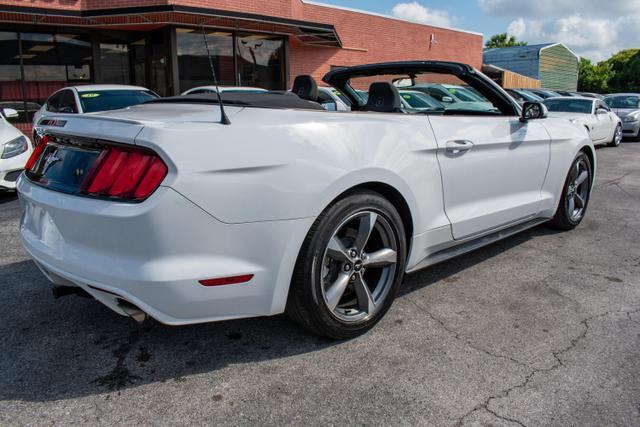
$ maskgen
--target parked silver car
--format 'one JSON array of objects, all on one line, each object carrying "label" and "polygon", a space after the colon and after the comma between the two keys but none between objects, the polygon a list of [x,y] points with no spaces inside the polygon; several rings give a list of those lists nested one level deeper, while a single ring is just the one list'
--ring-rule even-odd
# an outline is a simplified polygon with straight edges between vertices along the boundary
[{"label": "parked silver car", "polygon": [[610,108],[619,116],[623,124],[623,135],[629,137],[640,138],[640,94],[636,93],[621,93],[617,94],[612,94],[606,97],[605,101]]}]

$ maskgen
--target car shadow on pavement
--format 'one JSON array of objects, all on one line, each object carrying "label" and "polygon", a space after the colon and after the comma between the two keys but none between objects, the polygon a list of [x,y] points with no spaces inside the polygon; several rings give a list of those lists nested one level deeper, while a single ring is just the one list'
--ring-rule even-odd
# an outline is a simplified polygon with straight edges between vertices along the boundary
[{"label": "car shadow on pavement", "polygon": [[[281,316],[258,318],[180,327],[169,327],[150,320],[140,325],[129,319],[116,314],[92,299],[72,296],[54,300],[46,280],[30,260],[1,266],[0,297],[4,304],[2,320],[0,324],[0,400],[52,401],[106,393],[157,382],[182,382],[188,376],[220,370],[230,365],[247,364],[314,352],[342,344],[320,338],[306,332]],[[539,235],[554,233],[551,229],[540,227],[407,277],[399,294],[405,294],[431,285]]]},{"label": "car shadow on pavement", "polygon": [[1,191],[0,192],[0,204],[11,202],[17,199],[17,196],[15,192]]},{"label": "car shadow on pavement", "polygon": [[399,289],[398,296],[404,295],[431,285],[445,279],[450,278],[463,271],[524,243],[537,236],[551,235],[561,233],[560,231],[543,225],[541,225],[508,238],[491,244],[487,246],[438,264],[418,271],[406,276],[402,287]]}]

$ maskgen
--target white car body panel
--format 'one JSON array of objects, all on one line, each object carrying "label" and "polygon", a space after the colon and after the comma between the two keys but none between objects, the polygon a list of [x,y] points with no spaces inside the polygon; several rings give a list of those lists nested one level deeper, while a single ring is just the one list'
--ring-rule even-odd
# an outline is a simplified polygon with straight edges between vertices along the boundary
[{"label": "white car body panel", "polygon": [[[340,195],[358,186],[373,185],[394,191],[403,199],[411,215],[411,248],[405,270],[410,271],[443,258],[432,258],[444,248],[456,245],[456,237],[497,232],[525,217],[543,220],[554,214],[570,164],[581,149],[593,150],[585,129],[559,118],[520,123],[517,117],[454,117],[356,112],[338,112],[226,107],[232,125],[221,125],[219,109],[214,105],[156,103],[93,115],[59,116],[68,122],[63,128],[44,126],[42,130],[148,147],[160,154],[170,170],[161,187],[147,200],[138,204],[114,202],[58,193],[38,186],[22,175],[18,185],[24,212],[21,230],[24,246],[53,283],[79,286],[122,315],[115,293],[165,324],[183,324],[282,313],[285,307],[291,278],[300,247],[316,217]],[[256,275],[249,283],[208,288],[200,285],[197,280],[252,273]],[[468,139],[474,134],[474,149],[450,159],[442,152],[449,140]]]},{"label": "white car body panel", "polygon": [[[0,158],[0,189],[13,190],[16,186],[16,180],[7,180],[7,175],[13,172],[18,171],[23,169],[33,150],[32,142],[27,137],[28,145],[28,150],[21,154],[7,159]],[[0,156],[2,153],[4,148],[4,144],[12,140],[21,136],[24,136],[22,132],[16,128],[10,123],[0,113]]]}]

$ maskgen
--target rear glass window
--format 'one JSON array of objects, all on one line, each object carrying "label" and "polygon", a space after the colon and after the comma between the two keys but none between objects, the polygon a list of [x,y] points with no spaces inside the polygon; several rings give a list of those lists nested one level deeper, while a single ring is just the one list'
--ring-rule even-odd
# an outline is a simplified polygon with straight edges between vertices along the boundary
[{"label": "rear glass window", "polygon": [[611,108],[628,109],[636,109],[640,108],[640,97],[636,96],[615,96],[606,98],[606,102]]},{"label": "rear glass window", "polygon": [[573,113],[592,114],[592,101],[582,100],[554,100],[553,99],[544,101],[544,103],[551,112],[566,112]]},{"label": "rear glass window", "polygon": [[85,113],[120,109],[139,104],[157,98],[157,96],[150,91],[138,90],[99,90],[88,92],[80,92],[79,95],[82,108]]}]

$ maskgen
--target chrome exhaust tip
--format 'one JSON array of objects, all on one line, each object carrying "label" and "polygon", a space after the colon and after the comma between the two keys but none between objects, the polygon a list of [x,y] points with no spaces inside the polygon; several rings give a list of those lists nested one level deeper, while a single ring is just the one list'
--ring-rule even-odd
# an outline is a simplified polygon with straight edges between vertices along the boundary
[{"label": "chrome exhaust tip", "polygon": [[126,301],[118,298],[117,303],[119,308],[130,317],[140,324],[144,322],[147,319],[148,315],[143,311],[136,306]]}]

